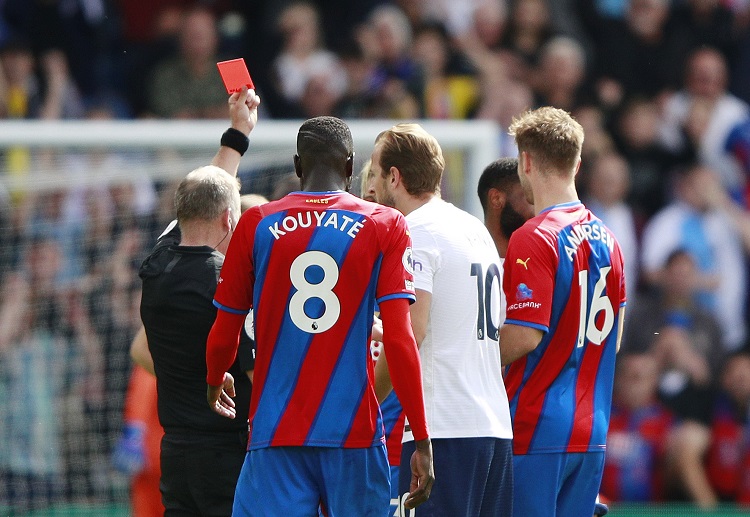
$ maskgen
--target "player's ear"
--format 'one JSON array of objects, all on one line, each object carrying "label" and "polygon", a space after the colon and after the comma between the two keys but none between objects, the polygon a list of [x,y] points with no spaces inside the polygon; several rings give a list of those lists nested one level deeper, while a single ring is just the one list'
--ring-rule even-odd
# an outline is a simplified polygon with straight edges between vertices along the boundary
[{"label": "player's ear", "polygon": [[232,215],[231,207],[228,207],[224,212],[222,219],[223,224],[226,230],[231,231],[233,230],[234,226]]},{"label": "player's ear", "polygon": [[502,210],[506,202],[506,193],[496,188],[490,188],[488,192],[488,197],[489,205],[498,210]]},{"label": "player's ear", "polygon": [[532,158],[531,154],[527,151],[521,151],[519,158],[519,173],[526,175],[530,174],[532,162]]},{"label": "player's ear", "polygon": [[294,154],[294,164],[295,172],[298,178],[302,179],[302,173],[301,162],[300,158],[298,154]]},{"label": "player's ear", "polygon": [[574,176],[575,176],[579,173],[582,162],[581,158],[579,155],[575,169]]},{"label": "player's ear", "polygon": [[389,171],[390,181],[394,187],[398,185],[401,182],[402,178],[400,171],[397,167],[393,166],[389,168]]},{"label": "player's ear", "polygon": [[351,179],[353,172],[354,151],[347,157],[345,169],[346,177],[347,178]]}]

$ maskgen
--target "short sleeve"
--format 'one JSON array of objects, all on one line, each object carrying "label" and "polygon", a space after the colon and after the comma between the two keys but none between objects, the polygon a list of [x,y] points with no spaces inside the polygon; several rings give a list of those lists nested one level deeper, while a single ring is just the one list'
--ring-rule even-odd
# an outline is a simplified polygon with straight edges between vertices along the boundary
[{"label": "short sleeve", "polygon": [[414,248],[413,252],[414,288],[431,293],[433,292],[433,280],[438,267],[439,255],[433,241],[432,235],[422,226],[418,226],[412,229],[412,240]]},{"label": "short sleeve", "polygon": [[411,302],[415,300],[412,263],[412,241],[404,217],[393,210],[391,223],[383,226],[384,231],[381,238],[381,243],[383,256],[376,291],[376,299],[378,303],[395,298],[408,298]]},{"label": "short sleeve", "polygon": [[234,314],[247,314],[252,307],[254,282],[255,276],[252,255],[255,231],[261,216],[258,206],[250,209],[242,215],[230,242],[220,276],[213,303],[220,309]]},{"label": "short sleeve", "polygon": [[551,244],[535,231],[535,227],[527,225],[513,233],[508,246],[504,268],[503,287],[507,304],[506,323],[528,326],[548,333],[551,314],[557,259]]}]

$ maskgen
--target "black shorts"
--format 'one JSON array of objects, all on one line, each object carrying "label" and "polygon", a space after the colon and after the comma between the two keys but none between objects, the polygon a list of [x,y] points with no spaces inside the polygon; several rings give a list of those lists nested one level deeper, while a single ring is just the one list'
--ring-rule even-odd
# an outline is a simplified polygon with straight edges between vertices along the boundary
[{"label": "black shorts", "polygon": [[231,517],[236,484],[245,457],[247,445],[247,433],[224,433],[194,433],[164,434],[161,445],[161,475],[160,488],[165,509],[165,517],[200,516]]}]

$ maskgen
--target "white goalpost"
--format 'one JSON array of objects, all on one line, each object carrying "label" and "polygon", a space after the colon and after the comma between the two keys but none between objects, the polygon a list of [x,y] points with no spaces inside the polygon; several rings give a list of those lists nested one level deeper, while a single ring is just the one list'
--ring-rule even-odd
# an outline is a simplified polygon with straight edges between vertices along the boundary
[{"label": "white goalpost", "polygon": [[[32,151],[42,149],[65,151],[105,150],[109,152],[146,152],[166,149],[189,152],[192,158],[182,158],[187,166],[200,166],[217,146],[219,137],[227,125],[225,121],[155,121],[4,121],[0,123],[0,151],[10,148],[26,148]],[[455,160],[448,159],[446,178],[451,184],[449,200],[477,216],[481,216],[481,208],[476,195],[476,184],[483,168],[499,156],[500,128],[496,123],[489,121],[441,121],[427,120],[418,122],[431,134],[436,137],[446,154],[454,155]],[[290,171],[300,121],[261,120],[251,136],[251,146],[240,167],[258,168],[289,164]],[[190,169],[177,167],[179,161],[147,160],[142,156],[137,160],[120,162],[121,170],[102,171],[94,167],[78,172],[93,183],[137,172],[144,173],[157,179],[181,177]],[[397,121],[383,120],[357,120],[348,122],[354,139],[357,163],[361,164],[369,157],[375,138],[379,132],[392,126]],[[65,184],[60,172],[43,165],[24,177],[25,188],[33,188],[35,174],[40,184]],[[5,182],[13,181],[14,175],[6,175]]]}]

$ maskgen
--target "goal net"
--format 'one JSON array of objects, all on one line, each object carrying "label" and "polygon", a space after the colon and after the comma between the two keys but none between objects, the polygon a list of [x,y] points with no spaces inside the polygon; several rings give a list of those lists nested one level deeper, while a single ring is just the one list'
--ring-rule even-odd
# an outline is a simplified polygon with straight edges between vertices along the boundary
[{"label": "goal net", "polygon": [[[172,202],[175,185],[191,170],[211,161],[226,121],[156,121],[6,122],[0,123],[0,395],[0,514],[21,514],[28,510],[53,508],[95,509],[95,515],[127,511],[130,476],[114,468],[111,457],[123,428],[123,408],[131,370],[129,345],[140,324],[138,267],[158,235],[174,217]],[[475,186],[484,167],[498,156],[500,130],[493,122],[423,122],[423,127],[441,142],[447,161],[442,187],[443,198],[481,217]],[[257,193],[273,199],[299,187],[292,166],[299,121],[261,121],[251,136],[250,147],[239,168],[243,193]],[[352,191],[359,194],[359,171],[371,152],[376,135],[392,125],[393,121],[359,121],[350,123],[355,144],[355,175]]]}]

